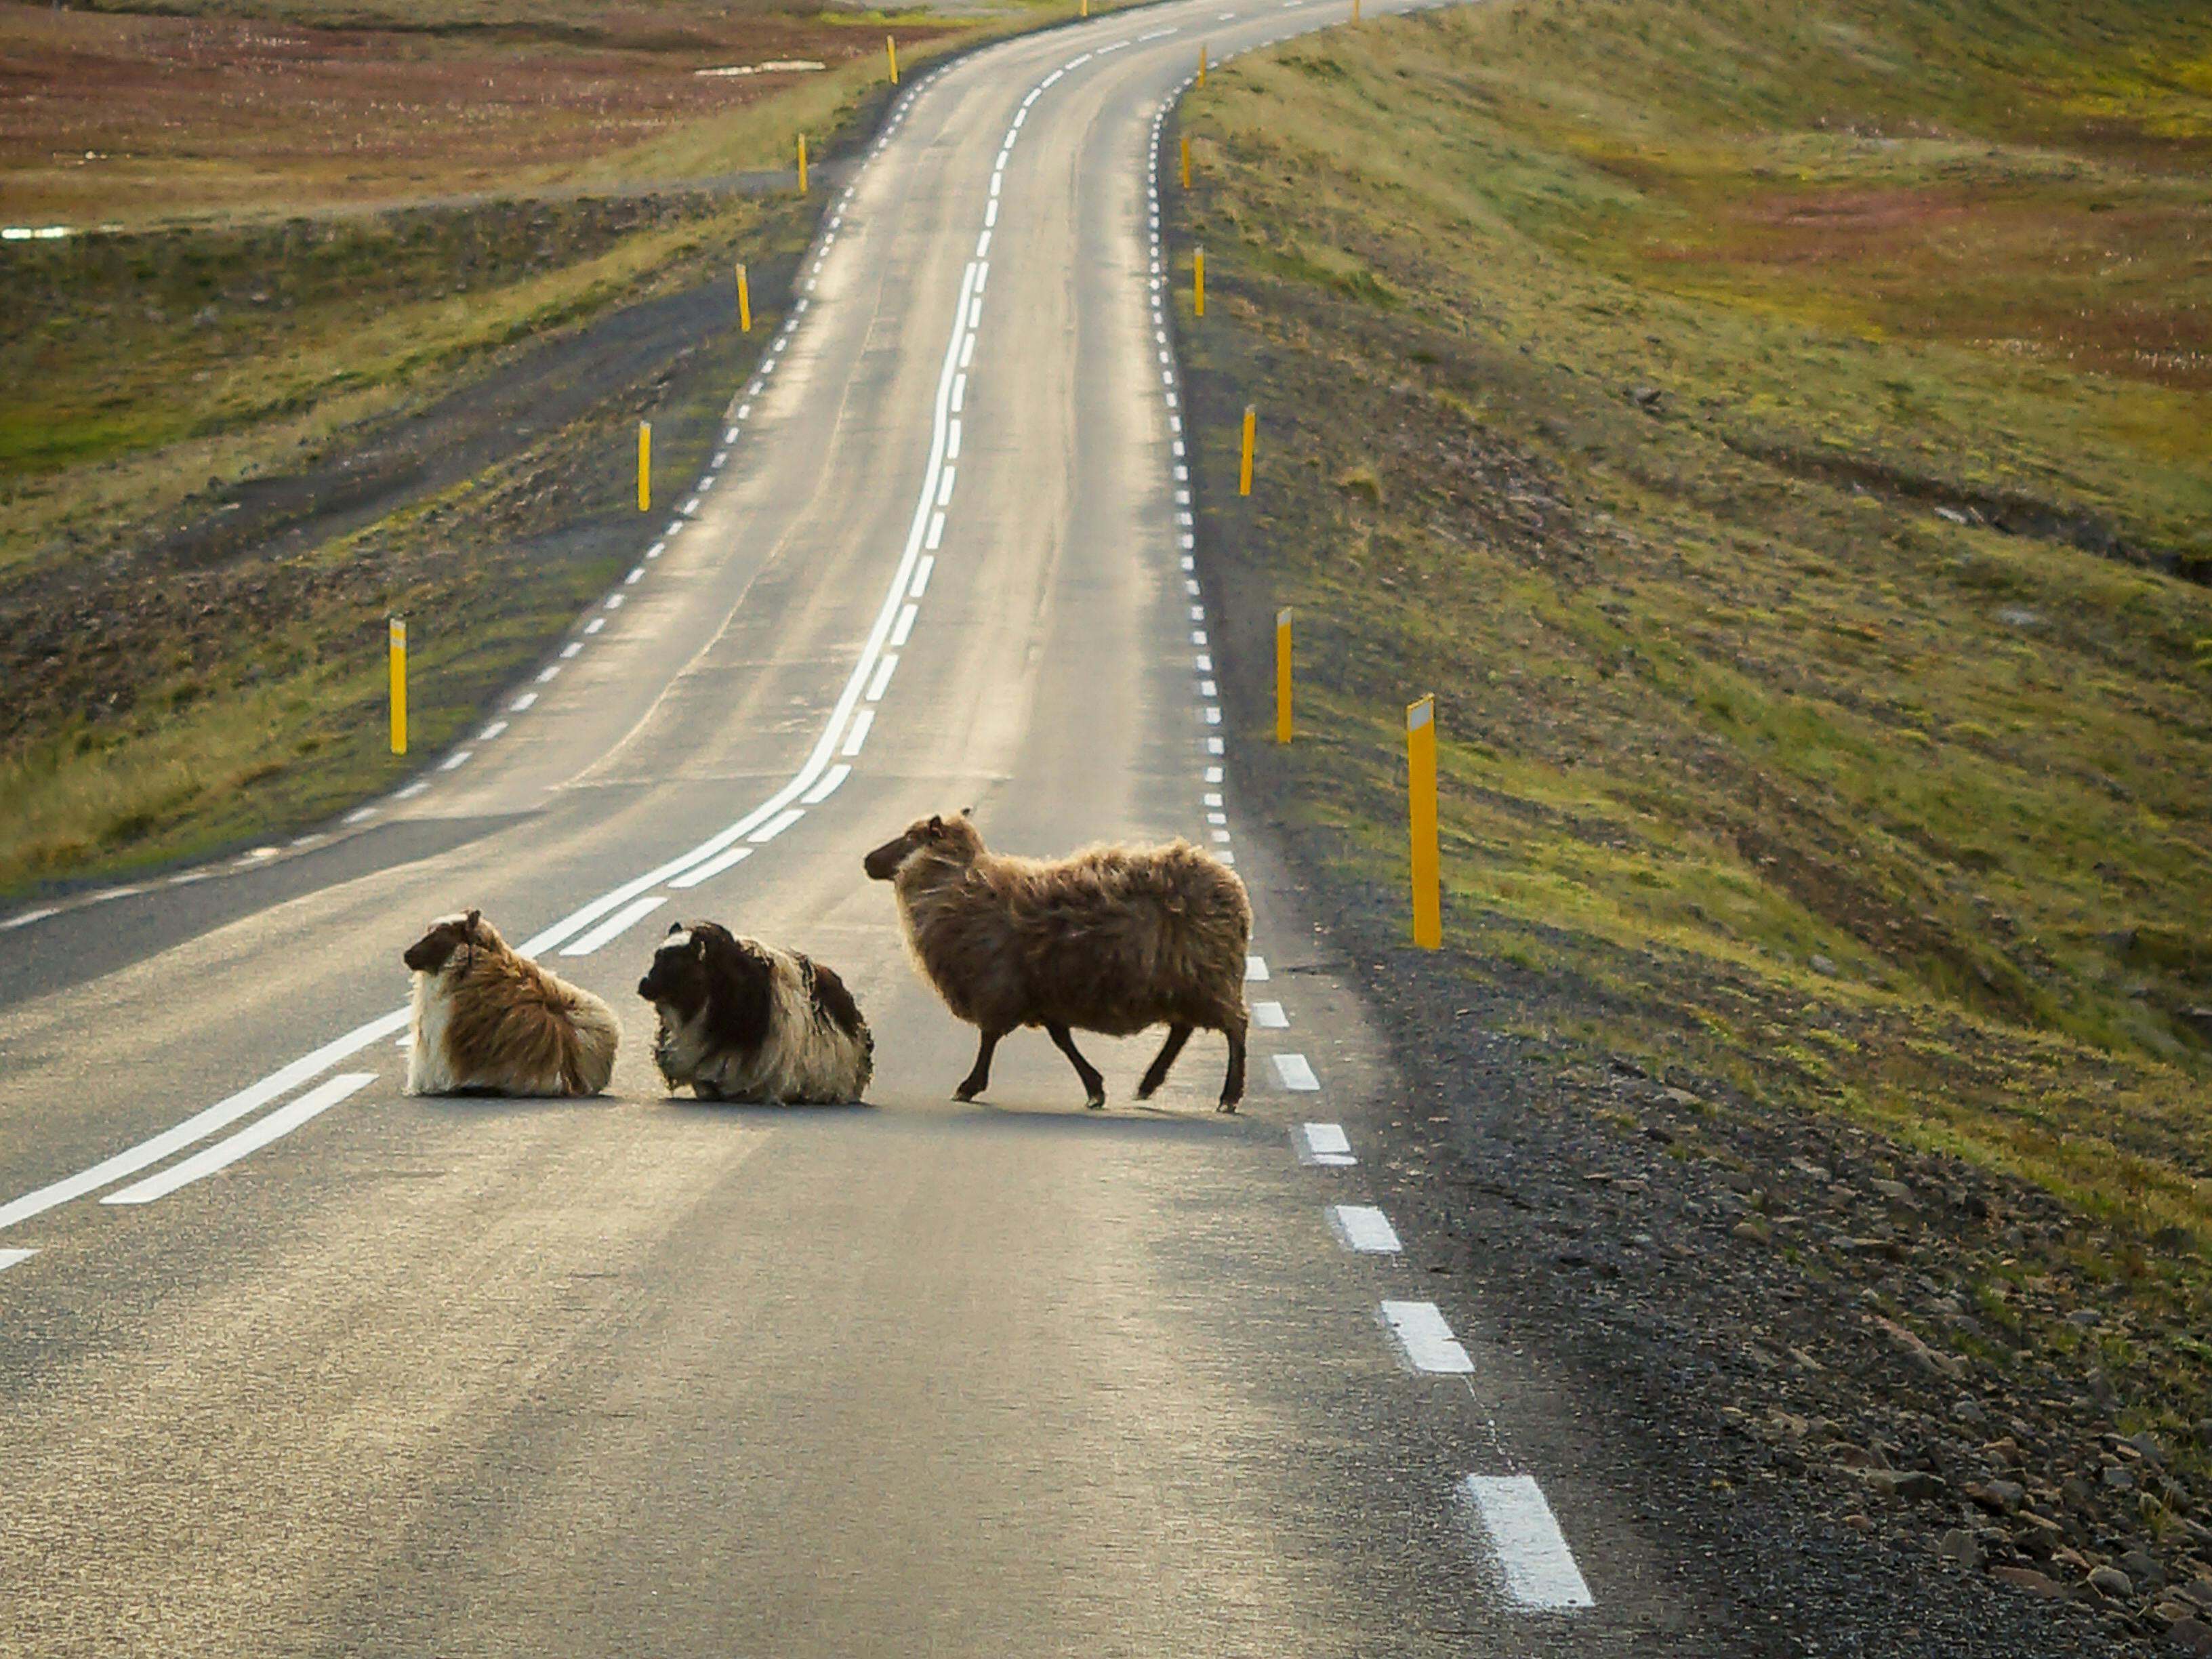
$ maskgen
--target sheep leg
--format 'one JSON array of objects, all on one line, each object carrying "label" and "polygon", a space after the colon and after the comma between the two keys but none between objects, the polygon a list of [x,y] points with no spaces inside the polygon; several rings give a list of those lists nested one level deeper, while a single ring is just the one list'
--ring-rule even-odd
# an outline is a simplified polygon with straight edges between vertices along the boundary
[{"label": "sheep leg", "polygon": [[1218,1112],[1234,1113],[1244,1091],[1246,1057],[1246,1022],[1240,1019],[1225,1028],[1229,1048],[1228,1066]]},{"label": "sheep leg", "polygon": [[1105,1103],[1103,1075],[1093,1067],[1076,1048],[1069,1028],[1064,1025],[1048,1024],[1044,1028],[1053,1042],[1073,1065],[1086,1090],[1086,1107],[1091,1109],[1102,1109]]},{"label": "sheep leg", "polygon": [[1148,1100],[1165,1081],[1168,1073],[1193,1031],[1193,1025],[1181,1023],[1173,1023],[1162,1048],[1145,1074],[1136,1091],[1138,1099]]},{"label": "sheep leg", "polygon": [[988,1087],[991,1062],[997,1044],[1006,1034],[1005,1030],[985,1028],[981,1030],[978,1055],[969,1074],[956,1089],[955,1098],[963,1103],[971,1102]]}]

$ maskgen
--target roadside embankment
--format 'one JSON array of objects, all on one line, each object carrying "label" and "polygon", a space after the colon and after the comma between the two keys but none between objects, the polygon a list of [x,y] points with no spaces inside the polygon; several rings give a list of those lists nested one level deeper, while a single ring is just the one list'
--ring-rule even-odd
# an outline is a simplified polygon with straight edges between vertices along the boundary
[{"label": "roadside embankment", "polygon": [[[1644,1398],[1643,1425],[1743,1494],[1805,1493],[1833,1536],[1866,1535],[1920,1572],[1936,1551],[2135,1640],[2212,1643],[2212,264],[2205,25],[2171,10],[1967,0],[1866,0],[1813,11],[1767,0],[1530,2],[1342,30],[1237,63],[1186,105],[1198,179],[1178,209],[1176,269],[1208,579],[1223,590],[1246,777],[1328,886],[1447,1128],[1405,1125],[1406,1152],[1483,1272]],[[1431,960],[1404,950],[1403,704],[1438,694],[1447,950]],[[1271,745],[1272,620],[1297,611],[1297,741]],[[1260,474],[1249,502],[1235,495],[1237,416],[1258,405]],[[1189,308],[1191,246],[1207,252],[1207,316]],[[1528,1283],[1486,1264],[1510,1241]]]}]

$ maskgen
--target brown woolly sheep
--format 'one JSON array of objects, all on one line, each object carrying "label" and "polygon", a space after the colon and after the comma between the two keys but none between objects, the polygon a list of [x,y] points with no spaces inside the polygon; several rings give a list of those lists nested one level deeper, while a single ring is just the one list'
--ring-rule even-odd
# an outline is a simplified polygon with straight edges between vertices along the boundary
[{"label": "brown woolly sheep", "polygon": [[610,1079],[620,1036],[617,1020],[606,1002],[512,951],[477,909],[440,919],[402,957],[412,976],[412,1037],[406,1088],[410,1094],[492,1093],[513,1096],[577,1097],[599,1094]]},{"label": "brown woolly sheep", "polygon": [[1124,1036],[1166,1022],[1169,1036],[1137,1089],[1139,1100],[1155,1093],[1194,1028],[1223,1031],[1230,1058],[1218,1109],[1233,1112],[1243,1090],[1248,1016],[1242,989],[1252,918],[1243,883],[1222,863],[1182,841],[1152,848],[1099,846],[1054,861],[992,854],[965,814],[919,820],[864,860],[868,877],[894,883],[908,945],[918,968],[957,1017],[980,1028],[979,1056],[955,1095],[969,1101],[985,1090],[996,1043],[1017,1027],[1041,1025],[1079,1073],[1091,1109],[1104,1106],[1103,1078],[1073,1046],[1072,1029]]}]

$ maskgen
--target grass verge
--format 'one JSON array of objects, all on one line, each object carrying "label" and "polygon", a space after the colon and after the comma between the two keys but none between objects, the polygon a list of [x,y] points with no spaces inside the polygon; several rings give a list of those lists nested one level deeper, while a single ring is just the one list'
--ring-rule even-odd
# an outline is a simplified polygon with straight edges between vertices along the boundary
[{"label": "grass verge", "polygon": [[[1966,1321],[1950,1333],[2014,1386],[2112,1395],[2115,1419],[2190,1443],[2208,1410],[2202,1333],[2212,1311],[2212,696],[2211,184],[2212,26],[2174,9],[2025,0],[1855,0],[1810,10],[1768,0],[1527,0],[1334,33],[1237,64],[1186,106],[1200,179],[1181,228],[1208,252],[1208,317],[1182,317],[1208,524],[1264,603],[1298,611],[1299,741],[1260,762],[1359,882],[1403,890],[1401,705],[1437,692],[1450,961],[1523,1036],[1723,1089],[1750,1111],[1843,1115],[1900,1151],[1960,1158],[2061,1198],[2063,1224],[1993,1229],[1962,1273]],[[1261,479],[1249,505],[1205,483],[1234,478],[1237,410],[1261,407]],[[1263,635],[1243,618],[1246,684],[1261,685]]]}]

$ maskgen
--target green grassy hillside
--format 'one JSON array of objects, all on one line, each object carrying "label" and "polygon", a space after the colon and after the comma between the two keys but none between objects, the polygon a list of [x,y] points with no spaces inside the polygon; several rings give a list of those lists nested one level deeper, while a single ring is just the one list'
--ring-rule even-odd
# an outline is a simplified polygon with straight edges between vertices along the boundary
[{"label": "green grassy hillside", "polygon": [[[1724,1084],[1761,1109],[1832,1112],[2044,1185],[2070,1202],[2079,1225],[1978,1265],[2004,1365],[2057,1355],[2128,1373],[2142,1422],[2204,1416],[2202,1333],[2212,1310],[2212,12],[2053,0],[1523,0],[1317,36],[1216,76],[1185,111],[1200,172],[1182,230],[1208,250],[1209,315],[1184,320],[1208,479],[1233,477],[1233,411],[1261,406],[1261,482],[1249,509],[1212,491],[1213,532],[1300,621],[1300,742],[1269,765],[1376,890],[1403,891],[1401,705],[1439,694],[1449,948],[1468,976],[1507,988],[1528,1033]],[[2134,1310],[2099,1337],[2051,1315],[2051,1271]]]}]

